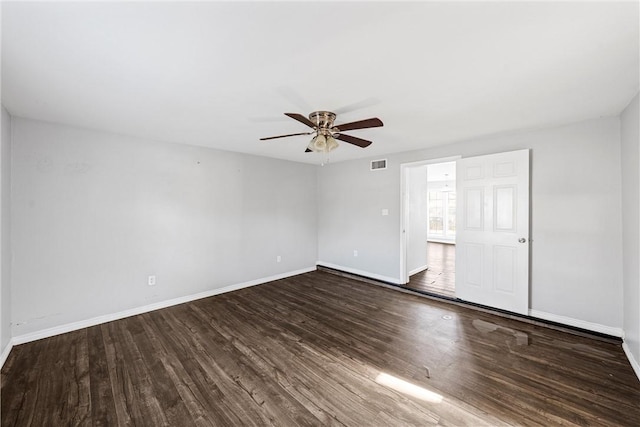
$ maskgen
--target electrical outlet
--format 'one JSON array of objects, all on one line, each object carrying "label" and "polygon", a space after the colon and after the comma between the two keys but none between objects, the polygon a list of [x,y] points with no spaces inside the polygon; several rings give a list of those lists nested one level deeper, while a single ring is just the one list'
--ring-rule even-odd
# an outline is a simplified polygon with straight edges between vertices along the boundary
[{"label": "electrical outlet", "polygon": [[354,250],[353,252],[353,256],[356,257],[358,257],[358,250]]},{"label": "electrical outlet", "polygon": [[279,263],[281,262],[281,257],[279,254],[276,258],[276,262]]},{"label": "electrical outlet", "polygon": [[152,286],[156,285],[156,277],[155,275],[151,275],[149,276],[148,277],[148,286]]}]

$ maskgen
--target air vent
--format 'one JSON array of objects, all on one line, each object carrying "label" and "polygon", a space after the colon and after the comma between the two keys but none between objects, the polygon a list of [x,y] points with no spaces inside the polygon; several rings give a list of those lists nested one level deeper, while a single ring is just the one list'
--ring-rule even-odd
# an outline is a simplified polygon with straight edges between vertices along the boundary
[{"label": "air vent", "polygon": [[375,160],[371,162],[371,170],[379,170],[386,169],[387,167],[387,161],[386,159],[382,159],[380,160]]}]

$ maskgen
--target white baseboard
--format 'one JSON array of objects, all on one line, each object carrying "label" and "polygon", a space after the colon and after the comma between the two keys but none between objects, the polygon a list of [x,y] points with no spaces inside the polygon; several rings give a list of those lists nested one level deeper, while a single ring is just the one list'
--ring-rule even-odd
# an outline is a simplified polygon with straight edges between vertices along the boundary
[{"label": "white baseboard", "polygon": [[17,345],[85,328],[137,315],[172,306],[233,291],[281,279],[317,270],[315,266],[267,277],[215,289],[199,293],[176,298],[115,313],[100,316],[58,326],[13,337],[12,344]]},{"label": "white baseboard", "polygon": [[608,326],[572,318],[531,309],[529,311],[529,316],[562,324],[608,335],[621,338],[623,337],[623,329]]},{"label": "white baseboard", "polygon": [[637,361],[629,348],[626,342],[623,342],[622,347],[635,373],[639,380],[640,380],[640,365],[639,361]]},{"label": "white baseboard", "polygon": [[400,280],[398,278],[390,277],[373,273],[366,271],[343,266],[321,261],[317,261],[317,265],[345,272],[350,273],[369,278],[379,280],[385,282],[396,284],[400,284]]},{"label": "white baseboard", "polygon": [[419,273],[428,269],[428,265],[423,265],[425,266],[422,266],[410,271],[408,275],[409,276],[411,276],[415,274]]},{"label": "white baseboard", "polygon": [[12,350],[13,344],[14,344],[12,340],[10,340],[5,347],[0,355],[0,369],[2,368],[5,362],[8,357],[11,350]]}]

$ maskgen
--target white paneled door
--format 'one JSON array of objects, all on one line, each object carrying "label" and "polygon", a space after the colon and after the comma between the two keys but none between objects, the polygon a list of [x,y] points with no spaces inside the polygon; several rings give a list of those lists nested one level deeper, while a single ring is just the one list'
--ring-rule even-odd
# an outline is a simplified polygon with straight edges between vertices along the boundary
[{"label": "white paneled door", "polygon": [[457,185],[458,205],[456,223],[456,297],[463,300],[526,315],[529,307],[529,149],[462,159],[457,161]]}]

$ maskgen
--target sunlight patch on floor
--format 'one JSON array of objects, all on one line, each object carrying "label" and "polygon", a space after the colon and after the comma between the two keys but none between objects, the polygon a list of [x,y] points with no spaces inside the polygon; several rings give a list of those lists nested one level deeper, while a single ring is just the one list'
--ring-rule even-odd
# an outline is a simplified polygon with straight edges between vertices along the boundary
[{"label": "sunlight patch on floor", "polygon": [[385,373],[380,373],[376,378],[376,382],[400,392],[428,402],[437,403],[441,403],[443,400],[443,396],[424,388]]}]

